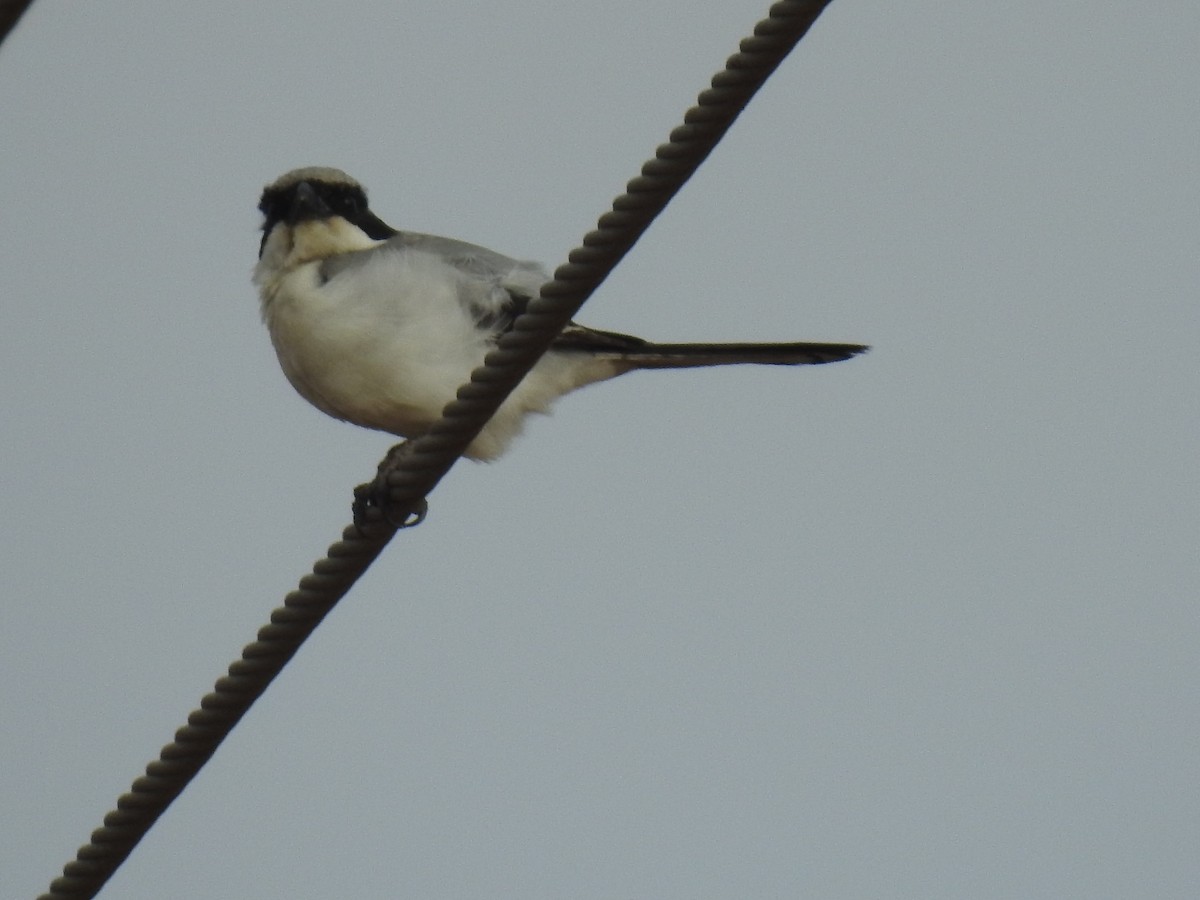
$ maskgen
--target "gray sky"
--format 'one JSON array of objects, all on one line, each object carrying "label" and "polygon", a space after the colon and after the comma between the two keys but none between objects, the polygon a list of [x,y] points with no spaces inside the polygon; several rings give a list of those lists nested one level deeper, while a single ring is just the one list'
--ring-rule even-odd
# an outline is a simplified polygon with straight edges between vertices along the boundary
[{"label": "gray sky", "polygon": [[[1200,10],[1193,1],[976,4],[837,0],[726,140],[579,319],[659,339],[827,339],[873,343],[867,358],[812,370],[751,369],[634,375],[569,397],[496,465],[460,465],[433,495],[428,523],[402,536],[318,631],[102,895],[139,900],[229,897],[612,898],[1189,898],[1200,895],[1197,416],[1200,267]],[[766,8],[749,0],[666,3],[75,3],[41,0],[0,51],[0,184],[2,531],[8,597],[0,607],[0,897],[39,894],[347,520],[351,487],[371,474],[389,439],[323,418],[280,375],[250,287],[261,185],[295,165],[338,165],[362,179],[383,219],[558,265]]]}]

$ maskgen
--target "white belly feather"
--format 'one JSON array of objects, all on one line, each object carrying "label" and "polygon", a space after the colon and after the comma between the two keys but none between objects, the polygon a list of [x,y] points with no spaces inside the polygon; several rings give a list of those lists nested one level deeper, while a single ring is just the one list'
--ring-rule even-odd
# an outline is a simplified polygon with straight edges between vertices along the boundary
[{"label": "white belly feather", "polygon": [[[433,254],[415,251],[369,255],[364,263],[321,283],[318,261],[304,263],[262,285],[263,314],[283,370],[293,386],[307,400],[331,416],[404,437],[419,435],[441,416],[442,410],[492,347],[459,298],[469,292],[495,288],[471,280]],[[521,430],[523,417],[532,412],[546,412],[555,398],[586,384],[612,377],[625,369],[614,360],[594,359],[593,365],[579,366],[580,356],[549,352],[504,404],[466,452],[475,459],[495,459]]]}]

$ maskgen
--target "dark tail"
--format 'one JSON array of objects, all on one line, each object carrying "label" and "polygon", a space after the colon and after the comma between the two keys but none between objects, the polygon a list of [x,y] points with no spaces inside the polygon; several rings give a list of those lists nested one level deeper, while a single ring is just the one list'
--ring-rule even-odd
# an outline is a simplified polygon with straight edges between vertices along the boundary
[{"label": "dark tail", "polygon": [[627,350],[622,355],[640,368],[674,368],[742,364],[793,365],[818,365],[846,360],[866,351],[868,346],[853,344],[806,342],[789,343],[648,344]]},{"label": "dark tail", "polygon": [[578,351],[625,360],[639,368],[676,368],[739,364],[795,365],[816,365],[846,360],[868,350],[867,346],[855,344],[808,342],[780,343],[687,343],[673,344],[655,343],[629,335],[593,329],[570,323],[557,338],[554,345],[557,350]]}]

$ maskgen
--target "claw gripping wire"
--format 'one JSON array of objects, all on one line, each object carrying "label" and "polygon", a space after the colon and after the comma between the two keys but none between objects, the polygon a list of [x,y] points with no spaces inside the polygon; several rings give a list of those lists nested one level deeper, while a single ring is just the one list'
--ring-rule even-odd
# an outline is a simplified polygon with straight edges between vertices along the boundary
[{"label": "claw gripping wire", "polygon": [[[648,162],[568,258],[516,322],[443,412],[443,418],[402,453],[383,462],[377,482],[389,491],[394,509],[416,510],[511,391],[712,150],[762,84],[799,41],[830,1],[785,0],[774,4],[707,89]],[[360,527],[350,526],[292,592],[215,686],[159,756],[118,800],[116,807],[39,900],[82,900],[94,897],[172,801],[178,796],[304,641],[381,552],[397,531],[386,521],[372,521]]]}]

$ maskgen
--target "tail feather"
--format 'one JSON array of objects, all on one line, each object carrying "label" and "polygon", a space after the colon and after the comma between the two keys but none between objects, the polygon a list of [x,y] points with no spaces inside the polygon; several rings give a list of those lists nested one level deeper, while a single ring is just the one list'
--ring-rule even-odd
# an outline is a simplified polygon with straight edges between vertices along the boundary
[{"label": "tail feather", "polygon": [[793,365],[825,364],[849,359],[868,350],[868,346],[856,344],[813,342],[769,343],[654,343],[634,336],[588,328],[571,322],[554,342],[555,349],[584,352],[625,361],[638,368],[676,368],[739,364]]},{"label": "tail feather", "polygon": [[640,368],[672,368],[742,364],[787,365],[817,365],[847,360],[868,350],[865,345],[815,342],[794,342],[790,343],[751,343],[649,344],[635,350],[625,351],[623,356]]}]

